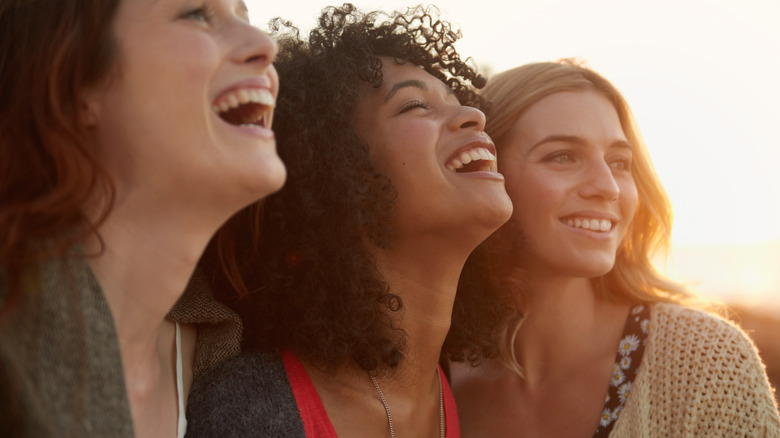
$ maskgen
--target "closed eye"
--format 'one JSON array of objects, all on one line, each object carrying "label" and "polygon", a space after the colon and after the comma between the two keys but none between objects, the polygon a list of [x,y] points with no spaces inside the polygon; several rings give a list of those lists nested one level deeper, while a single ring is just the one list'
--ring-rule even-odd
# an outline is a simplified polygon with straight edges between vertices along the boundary
[{"label": "closed eye", "polygon": [[398,113],[403,113],[416,108],[431,109],[425,101],[418,100],[414,100],[405,103],[399,108]]}]

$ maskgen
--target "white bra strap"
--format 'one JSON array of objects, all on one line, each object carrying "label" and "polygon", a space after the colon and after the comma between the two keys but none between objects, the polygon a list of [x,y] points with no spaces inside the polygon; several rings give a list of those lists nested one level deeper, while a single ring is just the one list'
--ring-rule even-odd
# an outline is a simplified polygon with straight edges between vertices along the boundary
[{"label": "white bra strap", "polygon": [[176,372],[178,407],[177,438],[182,438],[185,436],[187,424],[186,417],[186,408],[184,399],[183,376],[183,364],[181,346],[181,330],[178,322],[175,322],[176,332]]}]

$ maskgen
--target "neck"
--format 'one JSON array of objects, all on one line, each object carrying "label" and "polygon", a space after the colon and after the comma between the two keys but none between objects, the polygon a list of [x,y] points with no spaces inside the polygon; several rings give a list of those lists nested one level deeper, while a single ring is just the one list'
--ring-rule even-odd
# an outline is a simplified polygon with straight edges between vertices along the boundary
[{"label": "neck", "polygon": [[[383,404],[368,372],[353,363],[343,367],[335,374],[304,364],[326,408],[339,436],[387,436],[388,426],[384,404],[389,407],[393,419],[394,431],[397,436],[438,436],[440,424],[440,401],[437,368],[442,345],[450,327],[452,310],[459,276],[466,259],[473,247],[454,250],[438,239],[411,239],[396,239],[391,249],[376,249],[372,255],[382,280],[388,284],[390,292],[399,296],[403,302],[403,310],[395,317],[395,326],[403,330],[406,336],[405,356],[400,365],[390,372],[380,372],[375,379],[386,400]],[[364,415],[354,416],[355,409],[361,409]]]},{"label": "neck", "polygon": [[415,385],[420,371],[424,372],[427,379],[435,377],[432,373],[438,363],[443,342],[450,328],[453,307],[459,276],[471,248],[452,250],[434,242],[426,242],[416,239],[414,243],[399,241],[395,242],[391,250],[378,251],[375,255],[376,264],[379,268],[382,277],[390,287],[390,292],[399,296],[404,304],[396,323],[406,333],[407,345],[405,359],[394,375],[394,381],[402,382],[406,380],[409,385]]},{"label": "neck", "polygon": [[530,293],[524,297],[521,310],[526,317],[515,341],[516,357],[523,368],[526,380],[530,384],[570,373],[589,361],[613,358],[629,306],[600,298],[594,290],[588,278],[536,277],[529,278]]},{"label": "neck", "polygon": [[119,197],[110,215],[98,230],[100,238],[94,237],[85,242],[85,252],[88,256],[87,260],[101,286],[115,321],[126,377],[130,382],[135,374],[155,374],[161,362],[166,363],[170,357],[159,357],[169,351],[159,345],[166,315],[182,294],[207,243],[219,224],[216,220],[206,221],[207,216],[196,221],[192,212],[171,205],[161,207],[161,202],[145,202],[144,198],[133,194]]}]

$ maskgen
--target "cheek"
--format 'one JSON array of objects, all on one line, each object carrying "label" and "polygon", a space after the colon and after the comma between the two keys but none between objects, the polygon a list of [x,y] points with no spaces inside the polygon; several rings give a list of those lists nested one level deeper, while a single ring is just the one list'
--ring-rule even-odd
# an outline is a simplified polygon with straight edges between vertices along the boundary
[{"label": "cheek", "polygon": [[632,218],[636,211],[638,204],[638,191],[633,179],[629,179],[620,185],[620,194],[621,210],[624,215]]}]

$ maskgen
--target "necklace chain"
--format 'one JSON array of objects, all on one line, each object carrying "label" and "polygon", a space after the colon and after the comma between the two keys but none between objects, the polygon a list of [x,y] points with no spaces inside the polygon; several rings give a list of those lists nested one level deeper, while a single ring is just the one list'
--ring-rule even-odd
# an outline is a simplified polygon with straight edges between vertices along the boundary
[{"label": "necklace chain", "polygon": [[[389,406],[379,385],[373,373],[369,372],[369,375],[382,403],[385,410],[389,426],[391,438],[395,438],[392,416]],[[440,438],[445,438],[445,421],[443,395],[442,385],[440,372],[437,366],[437,374],[439,386],[439,426]]]}]

